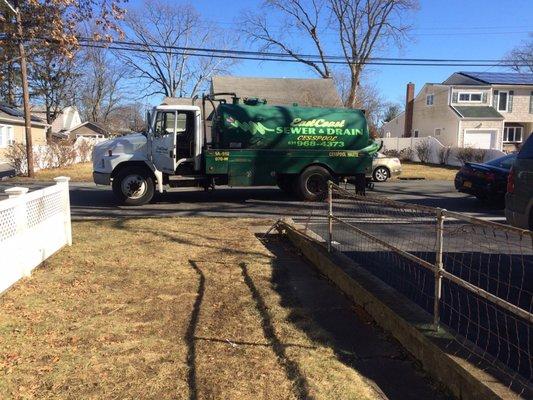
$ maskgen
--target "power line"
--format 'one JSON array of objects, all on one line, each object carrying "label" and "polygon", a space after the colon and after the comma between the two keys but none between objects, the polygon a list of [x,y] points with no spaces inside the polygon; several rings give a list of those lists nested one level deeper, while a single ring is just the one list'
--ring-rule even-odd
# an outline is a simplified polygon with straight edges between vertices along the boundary
[{"label": "power line", "polygon": [[[267,52],[265,56],[254,56],[213,53],[192,53],[182,50],[175,51],[171,50],[152,50],[148,49],[118,46],[111,44],[109,45],[84,43],[79,46],[87,48],[97,48],[121,51],[125,51],[141,53],[146,53],[189,56],[219,58],[238,60],[263,61],[298,63],[302,61],[291,58],[283,58],[269,57]],[[396,61],[368,61],[364,63],[370,65],[395,66],[490,66],[494,64],[471,62],[438,62],[406,62],[401,59],[390,59]],[[512,63],[506,62],[500,62],[496,65],[503,66],[525,66],[528,64],[516,63]],[[347,65],[348,61],[332,60],[327,63],[339,65]],[[304,61],[315,62],[318,60],[306,60]]]},{"label": "power line", "polygon": [[[211,48],[205,48],[178,46],[154,44],[147,44],[139,42],[129,41],[114,41],[110,43],[104,41],[83,37],[77,39],[85,43],[92,44],[96,43],[105,46],[113,45],[141,47],[141,50],[152,51],[151,48],[155,48],[167,50],[176,50],[184,52],[183,55],[194,55],[188,52],[203,53],[209,53],[205,56],[212,56],[212,54],[219,54],[243,56],[255,56],[263,58],[268,57],[276,58],[276,62],[278,57],[281,58],[293,59],[293,56],[286,53],[258,51],[239,50],[235,50]],[[502,60],[494,59],[449,59],[427,58],[401,58],[379,57],[373,57],[366,60],[369,62],[403,62],[410,63],[414,62],[433,63],[497,63],[502,66]],[[321,60],[317,54],[294,54],[298,57],[306,59],[307,61],[320,62]],[[346,63],[345,56],[324,56],[325,61],[336,60]],[[533,60],[508,60],[503,63],[507,64],[525,62],[533,62]],[[199,56],[201,54],[193,54]]]}]

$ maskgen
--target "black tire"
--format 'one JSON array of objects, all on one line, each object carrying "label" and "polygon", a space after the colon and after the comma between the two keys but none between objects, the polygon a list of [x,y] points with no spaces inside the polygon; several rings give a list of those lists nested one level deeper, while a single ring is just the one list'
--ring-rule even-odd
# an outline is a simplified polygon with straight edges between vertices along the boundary
[{"label": "black tire", "polygon": [[301,173],[298,178],[296,187],[299,198],[306,201],[323,201],[327,196],[327,182],[332,179],[330,172],[325,168],[318,166],[310,166]]},{"label": "black tire", "polygon": [[378,166],[373,172],[372,177],[373,175],[373,180],[377,182],[386,182],[390,177],[390,173],[389,169],[383,166]]},{"label": "black tire", "polygon": [[286,193],[290,195],[294,195],[296,190],[296,179],[294,176],[286,175],[281,175],[277,177],[277,184],[280,189]]},{"label": "black tire", "polygon": [[137,206],[149,203],[154,196],[155,190],[155,186],[153,178],[151,174],[147,169],[140,167],[124,167],[114,178],[112,184],[113,193],[122,204],[130,206]]}]

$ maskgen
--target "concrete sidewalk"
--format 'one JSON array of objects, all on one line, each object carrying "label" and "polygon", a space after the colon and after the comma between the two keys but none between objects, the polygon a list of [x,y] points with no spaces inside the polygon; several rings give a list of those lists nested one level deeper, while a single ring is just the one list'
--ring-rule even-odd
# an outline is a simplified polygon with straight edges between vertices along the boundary
[{"label": "concrete sidewalk", "polygon": [[[331,285],[317,274],[315,269],[297,254],[292,246],[273,235],[264,244],[275,257],[273,264],[273,282],[275,289],[285,301],[283,306],[299,310],[317,325],[322,333],[321,337],[313,336],[311,340],[320,342],[330,347],[339,361],[362,376],[366,382],[374,388],[377,398],[396,399],[447,399],[451,397],[433,384],[410,355],[390,336],[376,326],[368,314],[360,308],[354,306]],[[312,334],[305,323],[294,321],[304,333]]]}]

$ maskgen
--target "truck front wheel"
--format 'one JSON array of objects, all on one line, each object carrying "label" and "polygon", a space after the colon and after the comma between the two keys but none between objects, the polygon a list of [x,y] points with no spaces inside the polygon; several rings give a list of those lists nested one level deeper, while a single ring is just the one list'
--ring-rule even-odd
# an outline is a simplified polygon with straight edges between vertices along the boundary
[{"label": "truck front wheel", "polygon": [[302,200],[309,201],[321,201],[326,198],[328,189],[327,182],[332,179],[332,177],[328,170],[319,166],[310,166],[302,172],[298,178],[297,187],[299,196]]},{"label": "truck front wheel", "polygon": [[122,204],[133,206],[143,205],[151,201],[154,195],[155,189],[154,181],[151,175],[146,169],[139,167],[128,167],[120,171],[114,178],[112,184],[113,192]]}]

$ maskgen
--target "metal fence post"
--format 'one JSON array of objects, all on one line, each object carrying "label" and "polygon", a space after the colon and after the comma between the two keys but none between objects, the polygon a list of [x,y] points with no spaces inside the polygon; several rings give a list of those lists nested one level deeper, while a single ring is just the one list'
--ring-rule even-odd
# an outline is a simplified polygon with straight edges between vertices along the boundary
[{"label": "metal fence post", "polygon": [[328,252],[331,252],[332,241],[333,231],[333,202],[332,185],[333,185],[332,181],[328,181],[328,247],[327,245]]},{"label": "metal fence post", "polygon": [[443,263],[443,244],[444,222],[444,213],[446,210],[438,208],[437,210],[436,229],[437,239],[436,248],[435,271],[434,307],[434,327],[437,332],[439,328],[440,318],[440,302],[442,295],[442,272],[444,268]]}]

